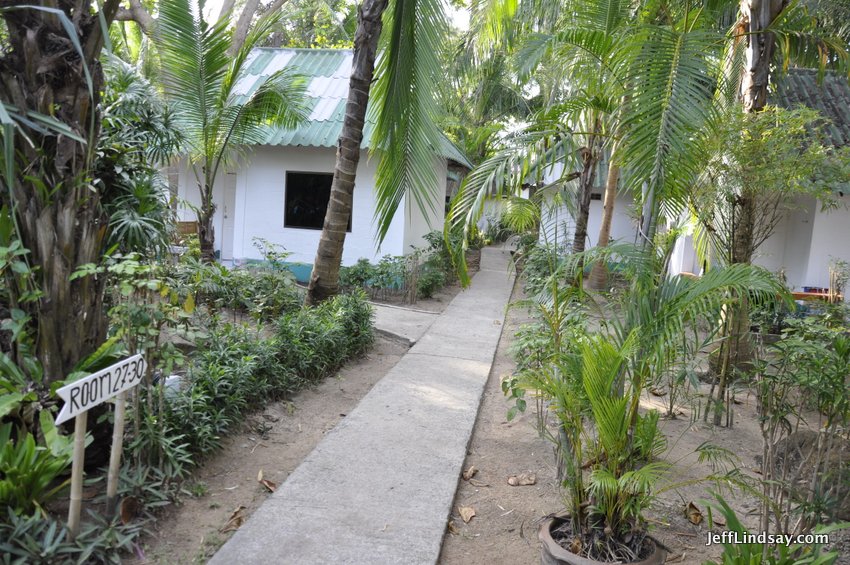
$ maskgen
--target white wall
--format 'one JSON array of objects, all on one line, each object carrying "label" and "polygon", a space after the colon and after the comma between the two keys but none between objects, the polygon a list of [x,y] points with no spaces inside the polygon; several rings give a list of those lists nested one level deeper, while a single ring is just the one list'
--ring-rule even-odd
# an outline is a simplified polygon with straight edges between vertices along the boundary
[{"label": "white wall", "polygon": [[[235,260],[262,259],[261,253],[253,246],[253,237],[261,238],[280,245],[293,254],[287,260],[312,264],[318,245],[321,229],[284,228],[285,185],[286,171],[332,173],[335,162],[335,148],[295,147],[275,147],[255,147],[244,156],[237,170],[237,184],[233,254]],[[402,201],[381,248],[377,249],[373,220],[375,209],[374,185],[377,162],[364,151],[359,162],[355,185],[351,232],[346,235],[342,264],[351,265],[363,256],[374,262],[386,254],[399,255],[410,251],[409,243],[421,241],[421,236],[431,230],[415,205],[409,213],[410,227],[405,229],[406,201]],[[181,168],[179,196],[198,206],[200,199],[190,170],[184,164]],[[441,229],[443,220],[446,164],[445,159],[439,159],[440,185],[437,192],[436,211],[431,219],[434,229]],[[220,205],[223,195],[222,183],[224,175],[219,175],[214,190],[214,201],[219,204],[214,217],[217,250],[221,250],[222,216]],[[181,220],[195,220],[194,212],[182,209],[179,214]]]},{"label": "white wall", "polygon": [[839,208],[825,212],[821,210],[819,204],[815,208],[810,250],[804,285],[809,286],[827,288],[829,284],[829,264],[831,257],[850,262],[850,194],[839,198]]},{"label": "white wall", "polygon": [[[575,223],[566,205],[553,206],[545,203],[541,218],[540,239],[548,243],[568,248],[572,246]],[[634,243],[637,225],[631,216],[633,201],[629,194],[618,194],[615,200],[610,237],[621,242]],[[598,237],[602,219],[604,205],[602,200],[592,200],[590,206],[587,233],[586,249],[590,249],[598,244]]]},{"label": "white wall", "polygon": [[815,198],[799,198],[787,206],[782,218],[776,227],[774,233],[757,251],[753,263],[774,272],[784,270],[788,287],[798,290],[805,286],[813,286],[805,280],[809,259],[816,204]]},{"label": "white wall", "polygon": [[433,210],[427,210],[425,215],[420,210],[414,197],[408,198],[405,206],[398,211],[397,217],[403,213],[405,217],[404,244],[404,253],[409,253],[413,247],[422,248],[427,247],[428,243],[423,236],[431,231],[443,229],[445,217],[445,200],[447,176],[448,172],[446,158],[434,158],[434,167],[437,172],[438,184],[435,188],[434,194],[431,195],[433,202]]}]

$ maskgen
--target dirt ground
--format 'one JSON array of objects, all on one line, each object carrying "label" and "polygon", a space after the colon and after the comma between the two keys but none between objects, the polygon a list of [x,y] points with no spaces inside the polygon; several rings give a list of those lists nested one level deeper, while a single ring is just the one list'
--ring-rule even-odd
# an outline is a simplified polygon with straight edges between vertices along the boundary
[{"label": "dirt ground", "polygon": [[[264,478],[279,485],[313,448],[405,353],[406,347],[381,337],[367,356],[345,367],[338,375],[284,403],[273,404],[246,421],[245,431],[228,438],[223,449],[202,466],[188,487],[195,494],[165,514],[157,523],[155,537],[144,540],[145,559],[135,559],[127,563],[202,564],[231,534],[220,531],[239,507],[247,518],[270,494],[256,479],[261,469]],[[463,468],[476,467],[477,472],[470,481],[460,478],[439,561],[440,565],[513,565],[539,563],[540,553],[537,532],[541,518],[563,510],[551,444],[537,435],[534,402],[529,400],[529,409],[509,423],[505,417],[509,406],[500,388],[501,379],[511,374],[516,366],[508,349],[519,326],[532,320],[523,308],[511,308],[508,314]],[[701,480],[713,471],[708,464],[698,463],[695,448],[707,441],[735,452],[743,472],[753,474],[761,443],[753,398],[740,394],[732,430],[703,424],[686,405],[676,419],[660,421],[670,448],[663,458],[672,464],[672,472],[648,515],[653,536],[669,549],[668,563],[697,564],[720,555],[720,546],[706,547],[706,523],[690,524],[683,510],[692,501],[706,515],[705,500],[712,485]],[[754,498],[726,491],[726,498],[747,526],[755,528],[757,503]],[[440,312],[460,289],[448,286],[433,299],[416,303],[415,308]],[[535,485],[510,487],[507,478],[525,473],[535,475]],[[663,409],[663,398],[646,396],[643,407]],[[459,507],[472,508],[476,514],[466,524],[460,516]],[[837,536],[842,547],[850,550],[850,535]],[[519,284],[512,299],[523,298]],[[850,557],[841,557],[839,564],[850,565]]]},{"label": "dirt ground", "polygon": [[[513,372],[515,365],[508,348],[517,329],[531,319],[525,310],[514,307],[509,312],[463,468],[475,467],[478,471],[471,481],[460,479],[439,562],[443,565],[530,564],[539,563],[540,553],[537,532],[542,517],[562,511],[563,505],[556,477],[555,460],[551,444],[537,435],[535,410],[530,399],[527,412],[508,423],[506,416],[509,406],[500,388],[501,380]],[[703,480],[713,471],[709,464],[699,462],[695,451],[704,441],[727,448],[740,458],[738,464],[744,473],[755,476],[756,456],[761,454],[761,440],[753,397],[740,394],[732,429],[718,428],[703,423],[688,406],[683,406],[676,419],[660,421],[660,425],[669,442],[664,459],[673,465],[669,477],[660,487],[661,492],[647,515],[652,535],[669,549],[667,563],[700,564],[707,559],[716,559],[723,549],[719,546],[706,547],[707,533],[706,520],[695,526],[685,516],[686,503],[693,502],[706,518],[706,503],[714,484]],[[756,498],[727,490],[723,494],[745,525],[756,531],[758,506]],[[509,486],[507,478],[523,473],[534,473],[537,483],[530,486]],[[648,395],[642,403],[644,408],[657,408],[664,413],[663,399]],[[471,507],[476,515],[466,524],[459,513],[458,507]],[[833,539],[847,549],[846,535],[836,535]],[[513,300],[523,298],[518,287],[514,293]],[[841,556],[838,563],[850,563],[850,557]],[[715,525],[714,531],[723,531],[723,526]]]},{"label": "dirt ground", "polygon": [[[447,565],[531,564],[539,562],[537,527],[541,518],[562,508],[551,445],[539,437],[534,427],[535,417],[531,408],[508,423],[505,417],[509,406],[500,388],[502,378],[511,374],[516,366],[508,349],[519,326],[531,320],[523,309],[514,308],[509,310],[463,468],[476,467],[478,471],[470,482],[460,479],[448,530],[444,538],[439,564]],[[508,486],[508,476],[531,472],[536,475],[537,484],[530,486]],[[465,524],[458,514],[458,506],[472,507],[477,515]],[[516,289],[513,298],[518,299]]]},{"label": "dirt ground", "polygon": [[142,545],[143,559],[135,558],[124,561],[132,564],[153,563],[167,565],[181,565],[205,562],[233,533],[222,532],[233,514],[242,507],[241,516],[247,518],[271,493],[257,481],[260,470],[264,478],[278,486],[317,445],[325,434],[335,426],[408,350],[396,341],[378,336],[374,345],[367,355],[348,364],[334,377],[329,378],[314,388],[303,391],[287,402],[275,403],[249,417],[242,431],[226,438],[221,449],[199,468],[185,488],[194,495],[185,497],[181,504],[166,511],[155,524],[155,537],[144,538]]}]

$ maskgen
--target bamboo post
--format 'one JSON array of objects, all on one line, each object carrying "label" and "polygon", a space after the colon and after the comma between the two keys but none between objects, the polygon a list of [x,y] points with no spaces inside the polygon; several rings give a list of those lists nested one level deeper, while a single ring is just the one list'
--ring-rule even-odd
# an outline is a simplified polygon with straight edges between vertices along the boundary
[{"label": "bamboo post", "polygon": [[74,440],[72,467],[70,502],[68,520],[69,539],[74,540],[79,532],[82,496],[83,474],[85,444],[85,440],[87,425],[87,410],[77,415],[75,419]]},{"label": "bamboo post", "polygon": [[115,404],[113,435],[108,472],[107,487],[107,508],[109,512],[115,512],[121,457],[123,449],[123,441],[125,418],[126,390],[117,396]]}]

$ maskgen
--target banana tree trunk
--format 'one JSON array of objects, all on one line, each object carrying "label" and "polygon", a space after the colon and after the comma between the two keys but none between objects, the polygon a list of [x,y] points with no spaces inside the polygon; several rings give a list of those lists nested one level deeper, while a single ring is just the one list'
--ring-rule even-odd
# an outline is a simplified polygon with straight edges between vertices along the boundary
[{"label": "banana tree trunk", "polygon": [[[20,7],[0,14],[5,24],[5,47],[0,58],[0,101],[16,108],[20,113],[33,112],[51,116],[76,134],[83,142],[68,136],[42,132],[21,123],[22,135],[15,135],[15,174],[11,184],[0,191],[0,206],[5,205],[13,212],[20,242],[30,251],[27,260],[41,296],[34,300],[21,300],[21,288],[9,287],[10,299],[31,317],[30,328],[35,339],[35,352],[42,369],[45,384],[66,378],[76,364],[104,341],[106,330],[103,302],[105,276],[86,276],[70,280],[70,275],[84,264],[100,263],[108,229],[108,218],[100,207],[100,187],[89,178],[95,146],[100,129],[100,118],[96,110],[103,81],[99,58],[104,39],[101,18],[109,25],[120,5],[120,0],[107,0],[97,14],[91,1],[51,3],[65,14],[73,24],[82,53],[70,41],[60,18],[53,13]],[[3,9],[20,3],[4,0],[0,4]]]},{"label": "banana tree trunk", "polygon": [[347,227],[351,216],[356,170],[359,162],[369,94],[373,76],[377,49],[382,27],[382,15],[388,4],[388,0],[364,0],[358,9],[358,23],[355,33],[352,69],[342,131],[339,139],[330,197],[320,240],[309,283],[306,299],[307,304],[317,304],[337,294],[339,283],[339,273]]},{"label": "banana tree trunk", "polygon": [[[609,243],[614,209],[620,174],[620,169],[618,165],[614,164],[612,159],[609,165],[604,198],[603,215],[598,238],[597,247],[607,247]],[[595,263],[590,274],[588,285],[593,289],[598,290],[604,289],[607,285],[607,278],[608,274],[607,265],[603,259]]]}]

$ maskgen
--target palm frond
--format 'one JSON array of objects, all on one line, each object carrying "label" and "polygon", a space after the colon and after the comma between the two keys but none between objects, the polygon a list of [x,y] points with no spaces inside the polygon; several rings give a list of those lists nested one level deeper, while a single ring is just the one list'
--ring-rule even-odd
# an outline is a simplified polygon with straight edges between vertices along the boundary
[{"label": "palm frond", "polygon": [[700,154],[694,150],[694,145],[715,112],[714,98],[717,82],[711,57],[719,45],[717,35],[700,30],[679,31],[659,26],[646,26],[632,38],[629,48],[624,51],[629,97],[628,110],[620,125],[620,159],[625,175],[625,184],[636,194],[643,194],[651,213],[644,236],[652,240],[657,220],[658,202],[665,201],[668,206],[683,205],[687,189],[702,170]]},{"label": "palm frond", "polygon": [[442,135],[436,123],[437,109],[434,87],[441,78],[440,54],[442,31],[447,25],[440,0],[395,0],[385,13],[385,47],[376,69],[377,80],[372,92],[370,109],[377,118],[373,138],[380,157],[377,174],[376,220],[378,242],[383,241],[398,207],[405,198],[410,208],[414,203],[427,218],[443,200],[439,194],[439,185],[434,164],[434,154],[440,143]]}]

